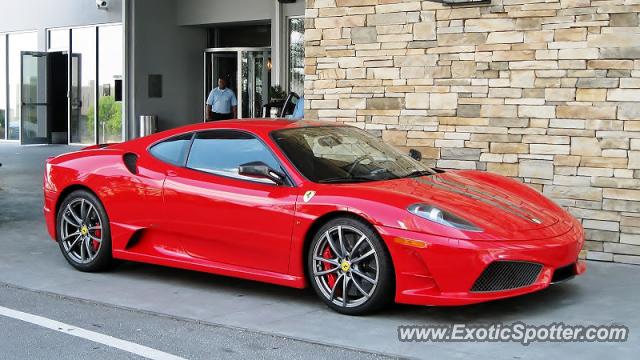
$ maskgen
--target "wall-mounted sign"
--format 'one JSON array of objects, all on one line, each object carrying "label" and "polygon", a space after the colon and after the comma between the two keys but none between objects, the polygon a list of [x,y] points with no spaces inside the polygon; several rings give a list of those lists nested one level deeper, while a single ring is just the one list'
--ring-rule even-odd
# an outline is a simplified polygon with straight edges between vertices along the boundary
[{"label": "wall-mounted sign", "polygon": [[160,74],[149,74],[148,77],[148,97],[151,98],[162,98],[162,75]]}]

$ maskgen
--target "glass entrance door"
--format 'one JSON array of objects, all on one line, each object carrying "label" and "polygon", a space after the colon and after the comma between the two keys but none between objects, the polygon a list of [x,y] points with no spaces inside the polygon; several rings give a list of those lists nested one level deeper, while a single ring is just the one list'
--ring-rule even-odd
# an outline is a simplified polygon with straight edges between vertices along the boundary
[{"label": "glass entrance door", "polygon": [[21,144],[46,144],[50,142],[50,134],[49,107],[47,93],[48,54],[43,52],[22,52],[21,57],[21,107],[20,112],[21,140]]},{"label": "glass entrance door", "polygon": [[238,118],[256,118],[262,116],[262,106],[269,101],[268,95],[271,82],[271,72],[269,67],[271,52],[270,48],[216,48],[205,50],[204,59],[204,70],[205,74],[203,104],[211,90],[218,86],[218,79],[222,78],[226,80],[227,85],[236,95],[238,102]]},{"label": "glass entrance door", "polygon": [[242,109],[241,113],[243,118],[257,118],[262,116],[262,109],[263,105],[268,103],[269,84],[270,80],[268,64],[270,56],[270,51],[242,51]]},{"label": "glass entrance door", "polygon": [[66,143],[67,121],[67,54],[62,52],[35,52],[29,51],[21,53],[20,94],[20,127],[21,135],[20,139],[22,144]]}]

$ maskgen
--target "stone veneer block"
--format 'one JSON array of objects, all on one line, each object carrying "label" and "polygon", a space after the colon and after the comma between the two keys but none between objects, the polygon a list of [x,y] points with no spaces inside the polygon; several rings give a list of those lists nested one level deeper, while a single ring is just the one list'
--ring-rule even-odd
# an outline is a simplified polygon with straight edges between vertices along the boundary
[{"label": "stone veneer block", "polygon": [[428,164],[442,167],[486,170],[525,181],[570,210],[585,226],[589,259],[640,264],[640,100],[640,6],[609,1],[565,0],[550,2],[535,0],[492,0],[491,6],[452,7],[430,1],[410,0],[308,0],[305,39],[305,89],[307,117],[353,124],[374,132],[393,145],[420,148]]}]

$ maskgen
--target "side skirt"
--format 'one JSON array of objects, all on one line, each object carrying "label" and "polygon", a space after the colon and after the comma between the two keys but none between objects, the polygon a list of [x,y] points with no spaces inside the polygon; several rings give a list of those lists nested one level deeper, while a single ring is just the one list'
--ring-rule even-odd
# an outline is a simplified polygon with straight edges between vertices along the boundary
[{"label": "side skirt", "polygon": [[306,287],[306,282],[304,278],[298,276],[236,266],[227,264],[198,260],[188,261],[142,254],[119,250],[113,250],[113,257],[118,259],[171,267],[233,277],[257,281],[301,289]]}]

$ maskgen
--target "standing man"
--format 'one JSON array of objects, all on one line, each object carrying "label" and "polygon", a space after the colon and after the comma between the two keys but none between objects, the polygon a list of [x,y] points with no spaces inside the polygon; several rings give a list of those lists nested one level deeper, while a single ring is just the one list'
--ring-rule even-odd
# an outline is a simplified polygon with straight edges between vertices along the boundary
[{"label": "standing man", "polygon": [[226,80],[221,77],[218,80],[218,87],[212,90],[209,95],[206,102],[206,121],[213,121],[233,119],[237,118],[237,99],[233,91],[227,87]]}]

